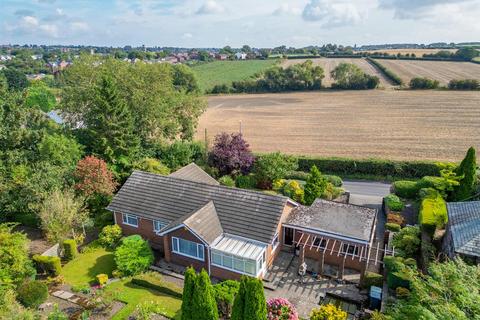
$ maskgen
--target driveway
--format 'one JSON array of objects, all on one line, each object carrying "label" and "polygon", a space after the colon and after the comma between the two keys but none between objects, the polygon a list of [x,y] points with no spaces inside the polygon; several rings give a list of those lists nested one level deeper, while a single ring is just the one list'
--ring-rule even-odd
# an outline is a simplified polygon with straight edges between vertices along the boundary
[{"label": "driveway", "polygon": [[343,187],[344,188],[349,191],[353,194],[368,196],[384,197],[390,193],[390,188],[391,184],[387,183],[367,181],[356,181],[344,180]]}]

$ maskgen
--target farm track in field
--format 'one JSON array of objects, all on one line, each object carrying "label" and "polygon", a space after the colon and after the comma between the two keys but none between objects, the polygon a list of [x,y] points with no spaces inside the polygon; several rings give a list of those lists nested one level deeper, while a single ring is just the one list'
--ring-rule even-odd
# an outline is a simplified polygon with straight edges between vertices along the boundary
[{"label": "farm track in field", "polygon": [[280,151],[292,154],[362,158],[368,157],[413,160],[460,160],[469,146],[480,148],[480,92],[445,91],[371,90],[368,91],[327,91],[300,93],[214,96],[208,97],[209,107],[200,119],[197,138],[203,138],[204,129],[207,128],[209,138],[222,131],[231,132],[238,131],[241,120],[244,135],[255,152],[267,152]]}]

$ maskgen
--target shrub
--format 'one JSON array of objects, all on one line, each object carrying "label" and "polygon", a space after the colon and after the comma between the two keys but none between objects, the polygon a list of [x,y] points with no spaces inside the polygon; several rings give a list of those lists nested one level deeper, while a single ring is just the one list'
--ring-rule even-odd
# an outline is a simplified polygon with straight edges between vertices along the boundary
[{"label": "shrub", "polygon": [[392,289],[396,289],[397,287],[401,287],[410,288],[410,280],[411,280],[409,268],[403,263],[404,259],[400,257],[386,256],[384,259],[385,266],[387,270],[387,283],[388,287]]},{"label": "shrub", "polygon": [[119,225],[113,224],[115,225],[108,225],[104,227],[103,228],[99,235],[99,241],[101,245],[107,248],[114,248],[116,245],[120,240],[122,236],[122,230]]},{"label": "shrub", "polygon": [[406,288],[401,287],[397,287],[395,291],[396,291],[396,296],[399,298],[408,298],[410,295],[410,290]]},{"label": "shrub", "polygon": [[218,180],[220,184],[226,186],[230,187],[234,187],[235,186],[235,182],[232,178],[231,176],[227,175],[220,177]]},{"label": "shrub", "polygon": [[297,160],[293,157],[287,155],[281,154],[279,151],[274,153],[266,154],[259,155],[256,160],[254,166],[254,170],[259,187],[263,189],[270,189],[272,182],[278,179],[281,179],[288,174],[287,173],[297,169]]},{"label": "shrub", "polygon": [[480,82],[476,79],[466,79],[464,80],[451,80],[448,85],[448,88],[452,90],[476,90],[480,89]]},{"label": "shrub", "polygon": [[120,244],[116,249],[114,255],[115,262],[118,270],[122,272],[122,274],[128,276],[140,273],[146,270],[152,263],[154,259],[152,251],[147,242],[138,235],[133,235],[123,239]]},{"label": "shrub", "polygon": [[239,290],[235,297],[231,320],[255,319],[260,320],[266,320],[267,316],[267,310],[263,286],[261,280],[254,278],[243,276],[242,277]]},{"label": "shrub", "polygon": [[254,175],[241,175],[236,177],[235,183],[236,187],[244,189],[253,189],[255,188],[257,183],[256,179]]},{"label": "shrub", "polygon": [[33,260],[36,264],[39,269],[52,275],[57,276],[61,273],[61,261],[59,257],[50,256],[34,255],[32,258]]},{"label": "shrub", "polygon": [[302,171],[290,171],[285,177],[285,179],[301,180],[305,181],[308,177],[309,173]]},{"label": "shrub", "polygon": [[347,313],[339,308],[332,304],[325,304],[327,305],[322,305],[318,308],[312,310],[309,317],[310,320],[346,320],[347,318]]},{"label": "shrub", "polygon": [[439,87],[439,81],[426,78],[417,77],[412,79],[411,80],[409,84],[409,85],[411,89],[435,89]]},{"label": "shrub", "polygon": [[298,158],[298,170],[308,172],[313,165],[316,165],[319,170],[324,173],[342,176],[349,175],[371,175],[404,179],[416,179],[425,176],[440,176],[440,170],[437,164],[433,162],[421,161],[401,161],[378,159],[357,159],[333,157],[322,158],[302,156]]},{"label": "shrub", "polygon": [[206,271],[203,269],[196,277],[194,290],[191,302],[193,310],[192,311],[193,319],[203,320],[218,319],[218,311],[210,278]]},{"label": "shrub", "polygon": [[160,161],[158,159],[146,157],[141,160],[134,165],[134,169],[142,170],[142,171],[163,175],[167,175],[170,173],[170,169]]},{"label": "shrub", "polygon": [[313,165],[310,170],[310,174],[308,175],[304,189],[304,199],[306,205],[311,205],[316,199],[320,197],[324,194],[327,187],[328,182],[321,174],[321,173],[315,165]]},{"label": "shrub", "polygon": [[272,298],[267,301],[267,320],[298,320],[298,314],[294,305],[290,303],[287,299],[281,298]]},{"label": "shrub", "polygon": [[26,307],[33,308],[37,308],[41,304],[47,300],[48,296],[48,288],[46,284],[40,281],[35,280],[33,281],[27,281],[25,282],[17,288],[17,299]]},{"label": "shrub", "polygon": [[400,231],[401,227],[399,224],[393,223],[386,223],[385,226],[386,229],[393,232],[397,232]]},{"label": "shrub", "polygon": [[289,197],[295,201],[302,203],[304,202],[304,191],[302,187],[296,180],[292,180],[288,181],[282,179],[278,179],[273,182],[272,187],[274,191],[281,193],[286,196]]},{"label": "shrub", "polygon": [[63,241],[64,255],[65,260],[69,261],[75,258],[78,254],[77,244],[75,240],[73,239],[67,239]]},{"label": "shrub", "polygon": [[404,225],[405,221],[404,217],[402,215],[395,213],[390,213],[388,214],[387,215],[387,223],[391,223],[396,224],[401,226]]},{"label": "shrub", "polygon": [[419,223],[425,230],[431,234],[433,234],[437,228],[441,229],[445,226],[448,221],[448,216],[447,212],[446,203],[444,199],[438,194],[435,198],[424,198],[421,203],[419,211]]},{"label": "shrub", "polygon": [[194,311],[192,302],[195,288],[195,284],[197,275],[193,267],[189,267],[185,269],[184,278],[184,284],[182,296],[182,303],[181,308],[182,316],[181,320],[193,320],[194,316],[193,310]]},{"label": "shrub", "polygon": [[465,201],[469,199],[475,192],[477,183],[477,171],[476,152],[475,148],[471,147],[468,150],[466,155],[456,170],[456,176],[464,176],[461,180],[459,185],[455,188],[453,194],[453,198],[457,201]]},{"label": "shrub", "polygon": [[413,257],[417,254],[420,248],[421,239],[420,238],[420,233],[421,235],[420,229],[416,226],[407,226],[394,235],[392,243],[396,250],[399,256],[406,258]]},{"label": "shrub", "polygon": [[375,76],[367,75],[362,69],[356,65],[351,63],[340,63],[336,68],[330,72],[335,81],[331,88],[350,89],[373,89],[377,87],[379,83],[379,78]]},{"label": "shrub", "polygon": [[219,315],[228,319],[231,315],[234,299],[239,290],[240,284],[238,281],[232,280],[227,280],[214,285],[213,284],[214,293],[216,302],[218,307]]},{"label": "shrub", "polygon": [[339,176],[333,175],[323,175],[324,178],[334,186],[337,187],[341,187],[343,185],[343,181]]},{"label": "shrub", "polygon": [[366,271],[363,278],[362,283],[362,287],[367,289],[371,287],[372,286],[382,287],[383,285],[383,276],[380,274],[368,271]]},{"label": "shrub", "polygon": [[392,185],[393,190],[394,194],[402,198],[411,199],[415,199],[420,189],[416,181],[404,181],[400,180],[402,181],[395,181]]},{"label": "shrub", "polygon": [[147,272],[132,278],[131,283],[142,287],[152,289],[165,294],[181,299],[183,294],[175,287],[168,286],[163,282],[161,277],[158,273],[154,272]]},{"label": "shrub", "polygon": [[106,274],[99,274],[95,276],[97,277],[96,278],[98,285],[102,286],[106,284],[108,280],[108,275]]},{"label": "shrub", "polygon": [[248,174],[250,171],[254,162],[255,158],[251,151],[248,143],[246,142],[241,133],[236,133],[228,134],[224,132],[215,136],[215,140],[214,145],[209,153],[208,158],[209,165],[218,169],[220,175],[227,175]]},{"label": "shrub", "polygon": [[393,194],[389,194],[384,198],[386,207],[392,211],[402,211],[404,208],[404,204],[397,195]]}]

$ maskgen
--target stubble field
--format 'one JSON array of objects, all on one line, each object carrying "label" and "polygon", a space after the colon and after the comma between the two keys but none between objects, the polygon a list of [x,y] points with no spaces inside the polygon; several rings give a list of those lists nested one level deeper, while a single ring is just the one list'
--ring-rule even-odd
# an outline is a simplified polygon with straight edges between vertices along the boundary
[{"label": "stubble field", "polygon": [[330,74],[333,69],[341,63],[349,63],[354,64],[360,67],[365,73],[379,77],[380,81],[380,87],[389,88],[393,85],[379,70],[369,63],[366,59],[362,58],[316,58],[312,59],[291,59],[282,61],[282,66],[286,67],[294,64],[301,63],[307,60],[311,60],[315,65],[319,65],[324,69],[325,77],[322,81],[322,85],[326,87],[330,87],[334,81]]},{"label": "stubble field", "polygon": [[374,90],[370,91],[327,91],[304,93],[214,96],[208,97],[209,109],[202,115],[198,128],[197,138],[203,139],[205,127],[211,140],[217,132],[238,132],[241,121],[244,135],[255,152],[267,152],[280,151],[292,154],[362,158],[372,157],[405,160],[445,160],[456,161],[460,160],[469,146],[480,148],[480,94],[476,92],[421,91]]},{"label": "stubble field", "polygon": [[450,80],[456,79],[460,80],[465,79],[475,79],[480,80],[480,64],[468,62],[433,61],[411,60],[400,60],[378,59],[381,64],[395,73],[403,80],[403,82],[408,84],[411,79],[417,77],[425,77],[437,80],[443,85],[447,85]]}]

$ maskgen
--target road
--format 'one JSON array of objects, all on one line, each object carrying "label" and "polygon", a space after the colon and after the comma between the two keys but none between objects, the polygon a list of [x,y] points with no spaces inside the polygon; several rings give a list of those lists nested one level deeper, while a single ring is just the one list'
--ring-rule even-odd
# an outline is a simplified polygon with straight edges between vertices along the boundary
[{"label": "road", "polygon": [[351,192],[351,194],[369,196],[384,197],[390,193],[390,184],[386,183],[379,182],[361,181],[352,181],[344,180],[343,187],[346,190]]}]

